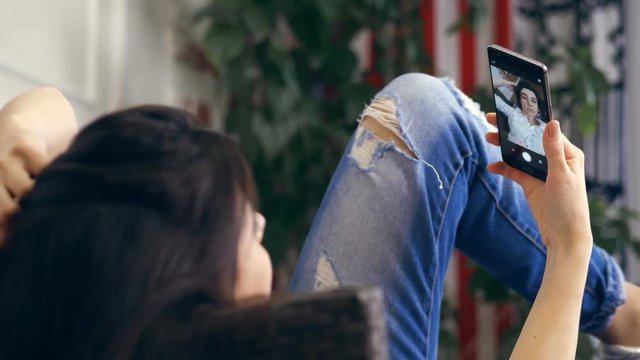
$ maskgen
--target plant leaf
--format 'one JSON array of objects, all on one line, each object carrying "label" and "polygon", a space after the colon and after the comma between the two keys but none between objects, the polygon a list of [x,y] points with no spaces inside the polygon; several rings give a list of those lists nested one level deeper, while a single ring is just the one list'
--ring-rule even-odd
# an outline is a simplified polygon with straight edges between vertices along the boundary
[{"label": "plant leaf", "polygon": [[268,36],[275,26],[275,18],[269,16],[268,11],[255,3],[250,2],[244,11],[244,19],[254,39],[259,42],[264,40]]},{"label": "plant leaf", "polygon": [[593,135],[597,129],[598,122],[597,109],[597,105],[595,104],[584,103],[579,106],[577,110],[577,119],[578,125],[583,135],[588,136]]},{"label": "plant leaf", "polygon": [[220,69],[224,69],[224,67],[241,53],[245,45],[244,31],[243,31],[237,27],[226,24],[218,24],[211,27],[207,33],[205,40],[207,52],[212,62]]}]

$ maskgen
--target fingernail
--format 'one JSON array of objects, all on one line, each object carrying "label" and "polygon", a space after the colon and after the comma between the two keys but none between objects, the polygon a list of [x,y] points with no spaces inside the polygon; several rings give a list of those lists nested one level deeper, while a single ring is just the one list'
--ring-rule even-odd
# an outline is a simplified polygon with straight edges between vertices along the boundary
[{"label": "fingernail", "polygon": [[560,130],[559,123],[556,121],[551,121],[553,122],[548,125],[550,125],[549,134],[551,138],[555,138],[559,136],[560,134]]}]

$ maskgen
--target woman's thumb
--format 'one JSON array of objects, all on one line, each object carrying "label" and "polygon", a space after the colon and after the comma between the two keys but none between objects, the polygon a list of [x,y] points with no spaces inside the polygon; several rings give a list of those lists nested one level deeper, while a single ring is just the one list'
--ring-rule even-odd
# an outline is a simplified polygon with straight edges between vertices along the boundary
[{"label": "woman's thumb", "polygon": [[566,165],[566,159],[564,149],[563,137],[561,131],[559,123],[557,120],[551,120],[546,126],[543,137],[543,144],[549,167],[560,167],[564,168]]}]

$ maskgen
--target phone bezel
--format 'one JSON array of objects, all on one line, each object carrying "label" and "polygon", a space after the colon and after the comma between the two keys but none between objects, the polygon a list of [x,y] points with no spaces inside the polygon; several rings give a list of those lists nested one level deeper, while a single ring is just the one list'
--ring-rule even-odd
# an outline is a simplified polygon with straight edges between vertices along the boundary
[{"label": "phone bezel", "polygon": [[[491,72],[491,66],[495,66],[532,81],[532,79],[542,79],[541,85],[545,92],[547,111],[549,115],[549,120],[553,119],[552,108],[547,68],[543,63],[529,58],[497,45],[491,45],[487,48],[489,64],[489,69]],[[503,124],[498,120],[500,144],[503,161],[509,165],[541,180],[546,182],[547,170],[546,156],[542,156],[545,160],[543,165],[544,170],[531,165],[527,162],[519,158],[521,153],[524,151],[532,152],[530,150],[508,141],[502,134],[507,132]],[[509,150],[517,148],[516,155],[512,155]],[[492,90],[492,96],[495,105],[495,95]],[[493,77],[490,77],[492,85],[493,91]]]}]

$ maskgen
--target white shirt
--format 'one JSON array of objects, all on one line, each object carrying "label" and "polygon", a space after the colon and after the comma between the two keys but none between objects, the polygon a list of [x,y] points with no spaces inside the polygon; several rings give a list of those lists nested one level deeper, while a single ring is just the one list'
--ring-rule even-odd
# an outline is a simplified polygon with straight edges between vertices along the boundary
[{"label": "white shirt", "polygon": [[503,113],[508,117],[508,123],[510,130],[508,137],[509,141],[519,145],[542,155],[545,155],[542,141],[544,129],[547,125],[543,122],[540,126],[531,125],[520,109],[516,107],[509,106],[500,96],[495,95],[497,109]]}]

